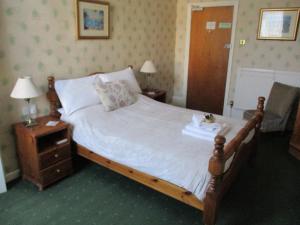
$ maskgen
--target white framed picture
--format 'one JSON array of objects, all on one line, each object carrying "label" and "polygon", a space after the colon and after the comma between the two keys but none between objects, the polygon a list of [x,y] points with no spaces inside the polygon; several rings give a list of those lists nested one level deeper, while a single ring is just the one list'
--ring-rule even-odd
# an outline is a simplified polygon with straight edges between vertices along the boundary
[{"label": "white framed picture", "polygon": [[262,40],[289,40],[291,41],[296,40],[299,21],[299,16],[300,8],[285,8],[281,9],[277,8],[272,9],[261,9],[258,30],[257,39]]},{"label": "white framed picture", "polygon": [[77,27],[78,39],[108,39],[110,34],[110,6],[108,2],[104,2],[95,0],[76,0],[77,10]]}]

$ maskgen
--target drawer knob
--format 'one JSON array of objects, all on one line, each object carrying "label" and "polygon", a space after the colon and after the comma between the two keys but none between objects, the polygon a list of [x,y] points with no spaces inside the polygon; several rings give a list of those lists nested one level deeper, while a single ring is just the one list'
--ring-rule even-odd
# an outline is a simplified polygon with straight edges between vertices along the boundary
[{"label": "drawer knob", "polygon": [[57,169],[56,172],[59,173],[62,171],[59,169]]},{"label": "drawer knob", "polygon": [[57,158],[59,157],[59,154],[55,154],[54,157]]}]

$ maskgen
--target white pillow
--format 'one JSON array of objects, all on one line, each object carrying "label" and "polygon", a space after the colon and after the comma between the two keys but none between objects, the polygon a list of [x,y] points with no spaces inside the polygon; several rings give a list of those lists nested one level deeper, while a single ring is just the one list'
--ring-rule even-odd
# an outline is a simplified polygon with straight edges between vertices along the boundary
[{"label": "white pillow", "polygon": [[60,108],[56,110],[62,115],[63,114],[65,114],[64,109],[62,108]]},{"label": "white pillow", "polygon": [[64,110],[65,114],[68,115],[82,108],[93,105],[100,104],[100,100],[94,87],[94,82],[96,75],[75,79],[63,80],[59,80],[55,81],[55,86],[56,92],[59,98]]},{"label": "white pillow", "polygon": [[100,74],[99,76],[104,83],[109,82],[120,80],[127,80],[130,87],[131,90],[136,93],[140,93],[142,92],[140,87],[135,77],[133,70],[131,68],[127,68],[125,69],[120,71],[109,73]]}]

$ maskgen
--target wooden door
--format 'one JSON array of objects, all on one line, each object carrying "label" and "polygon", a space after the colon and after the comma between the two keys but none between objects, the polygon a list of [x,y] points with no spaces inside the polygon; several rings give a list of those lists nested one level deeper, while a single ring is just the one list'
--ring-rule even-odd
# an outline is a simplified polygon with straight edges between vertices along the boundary
[{"label": "wooden door", "polygon": [[192,12],[189,62],[188,75],[187,108],[199,110],[212,113],[221,114],[223,113],[223,108],[226,84],[229,54],[230,49],[233,14],[233,6],[228,6],[224,7],[215,7],[203,8],[203,10]]}]

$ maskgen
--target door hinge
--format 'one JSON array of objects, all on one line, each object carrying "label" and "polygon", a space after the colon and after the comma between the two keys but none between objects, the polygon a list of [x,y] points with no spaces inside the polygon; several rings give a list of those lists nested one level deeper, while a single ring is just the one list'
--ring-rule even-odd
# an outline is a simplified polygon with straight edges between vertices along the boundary
[{"label": "door hinge", "polygon": [[202,11],[203,9],[204,8],[196,5],[192,5],[192,11]]}]

